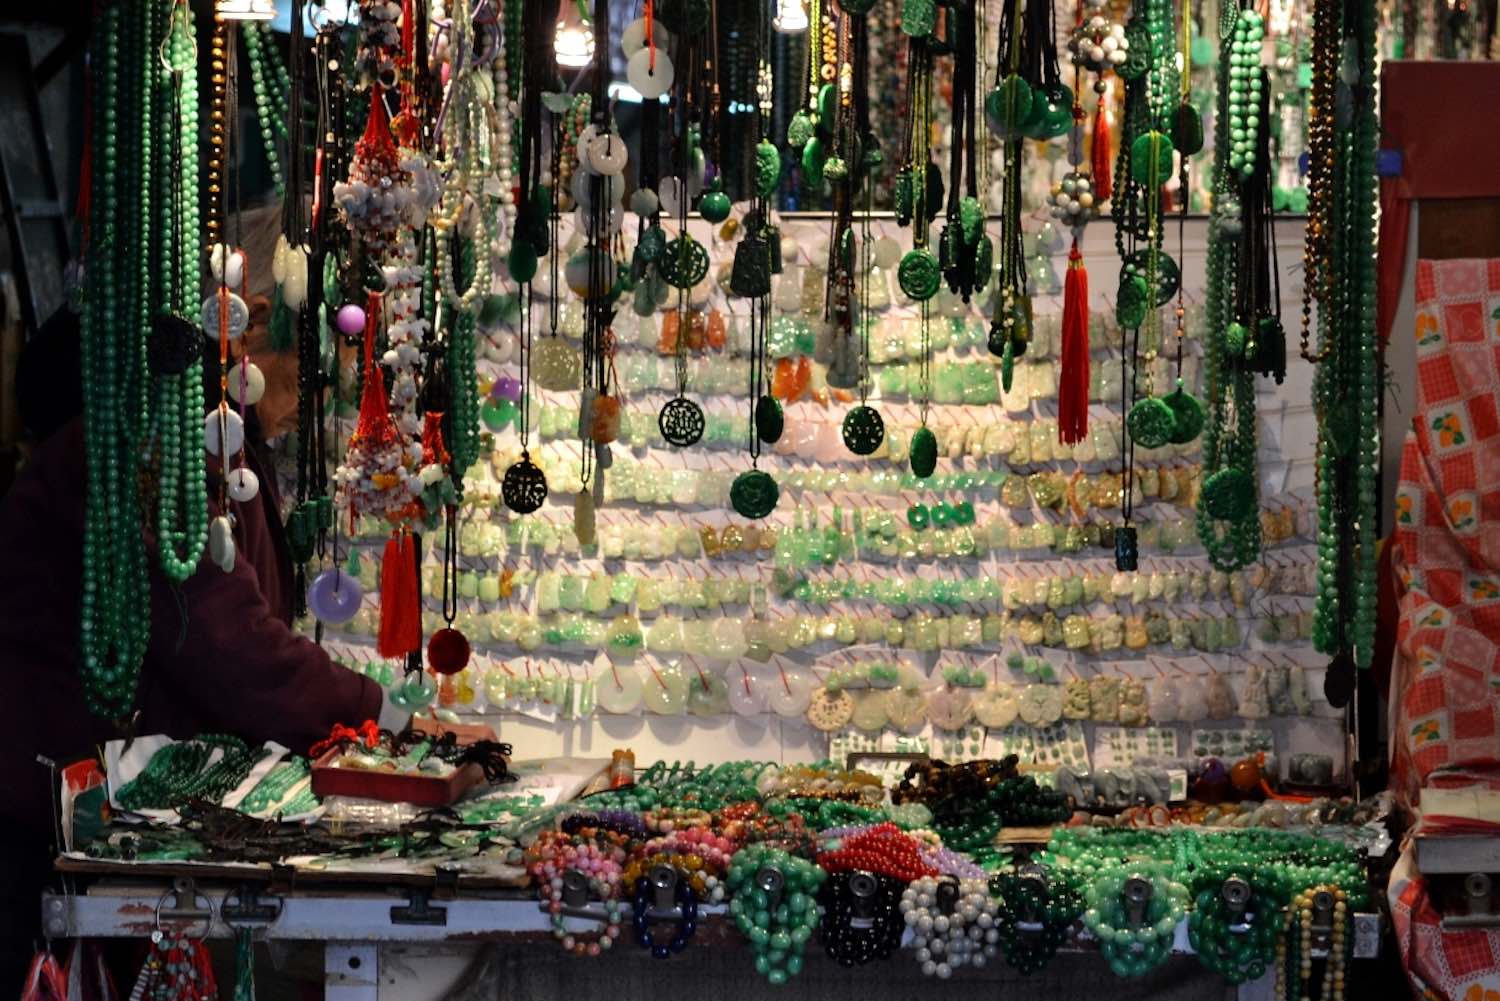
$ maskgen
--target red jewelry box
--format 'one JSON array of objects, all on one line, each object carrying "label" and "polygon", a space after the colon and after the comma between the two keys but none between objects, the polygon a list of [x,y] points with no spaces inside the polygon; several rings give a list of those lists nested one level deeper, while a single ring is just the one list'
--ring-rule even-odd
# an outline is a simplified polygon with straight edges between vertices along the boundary
[{"label": "red jewelry box", "polygon": [[[336,795],[392,802],[403,802],[424,807],[445,807],[455,802],[469,790],[485,781],[484,771],[476,764],[466,764],[444,777],[336,767],[332,765],[345,751],[333,747],[311,765],[311,789],[320,799]],[[489,726],[477,724],[445,724],[434,719],[413,719],[412,728],[436,737],[447,732],[455,732],[461,745],[482,739],[495,740],[494,732]]]}]

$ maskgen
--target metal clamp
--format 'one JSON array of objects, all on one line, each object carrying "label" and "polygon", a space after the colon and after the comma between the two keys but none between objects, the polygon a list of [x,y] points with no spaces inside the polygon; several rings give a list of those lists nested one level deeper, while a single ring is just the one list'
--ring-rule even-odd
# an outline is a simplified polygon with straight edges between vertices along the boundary
[{"label": "metal clamp", "polygon": [[[1025,936],[1034,936],[1044,931],[1043,916],[1032,897],[1026,897],[1015,927]],[[1050,879],[1045,868],[1033,863],[1022,866],[1018,871],[1018,875],[1023,884],[1027,884],[1034,891],[1037,898],[1050,895]]]},{"label": "metal clamp", "polygon": [[[580,870],[570,868],[562,874],[562,907],[558,913],[567,917],[574,917],[602,923],[610,921],[609,916],[602,906],[597,906],[592,902],[589,877]],[[544,911],[549,910],[549,904],[544,901],[538,906]]]},{"label": "metal clamp", "polygon": [[[198,891],[192,878],[185,876],[174,877],[172,888],[161,894],[154,911],[155,937],[165,934],[164,923],[182,922],[187,926],[180,930],[185,933],[187,929],[201,921],[204,925],[203,932],[196,940],[201,941],[207,938],[212,930],[216,915],[214,900]],[[207,904],[206,908],[197,906],[200,899]]]},{"label": "metal clamp", "polygon": [[219,905],[219,913],[224,925],[231,927],[256,924],[270,924],[277,920],[282,910],[283,903],[280,897],[263,893],[255,883],[243,883],[239,889],[226,892]]},{"label": "metal clamp", "polygon": [[442,906],[433,906],[430,902],[430,894],[428,889],[423,887],[411,887],[408,892],[408,904],[390,907],[390,919],[392,924],[443,926],[447,924],[447,908]]},{"label": "metal clamp", "polygon": [[1461,913],[1444,916],[1442,926],[1448,928],[1500,927],[1500,915],[1493,911],[1491,905],[1494,884],[1491,876],[1483,872],[1471,872],[1464,878],[1462,886],[1463,893],[1460,904]]},{"label": "metal clamp", "polygon": [[1315,954],[1320,951],[1325,952],[1332,947],[1332,930],[1335,901],[1334,895],[1326,890],[1318,890],[1312,898],[1311,946]]},{"label": "metal clamp", "polygon": [[1230,916],[1227,927],[1232,934],[1242,934],[1251,930],[1247,916],[1253,893],[1249,884],[1243,879],[1237,876],[1230,876],[1223,881],[1220,888],[1220,895],[1225,904]]},{"label": "metal clamp", "polygon": [[946,916],[951,916],[957,908],[960,890],[957,880],[951,877],[946,877],[938,882],[934,894],[934,902],[938,912]]},{"label": "metal clamp", "polygon": [[662,864],[652,868],[647,877],[651,901],[651,905],[647,913],[650,918],[658,920],[679,917],[681,909],[677,902],[678,872],[673,866]]},{"label": "metal clamp", "polygon": [[1125,882],[1122,893],[1125,904],[1128,923],[1133,927],[1138,927],[1145,923],[1147,911],[1154,894],[1154,886],[1150,880],[1139,876],[1131,876]]},{"label": "metal clamp", "polygon": [[878,881],[872,873],[864,871],[854,871],[848,875],[846,884],[851,900],[851,927],[872,927],[879,885]]},{"label": "metal clamp", "polygon": [[779,868],[773,865],[763,865],[755,874],[755,885],[767,894],[768,902],[768,909],[774,911],[779,904],[785,888],[785,876]]}]

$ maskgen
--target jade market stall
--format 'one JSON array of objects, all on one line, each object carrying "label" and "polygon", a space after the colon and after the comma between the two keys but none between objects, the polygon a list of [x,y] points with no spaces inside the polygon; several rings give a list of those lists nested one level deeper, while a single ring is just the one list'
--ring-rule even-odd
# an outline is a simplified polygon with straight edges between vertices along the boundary
[{"label": "jade market stall", "polygon": [[1483,53],[1492,20],[1483,11],[1404,17],[1371,2],[730,0],[108,0],[86,18],[78,246],[68,306],[82,411],[42,434],[0,517],[0,542],[16,553],[14,646],[42,692],[1,719],[19,788],[12,807],[19,898],[40,910],[23,997],[273,997],[310,987],[344,1000],[661,990],[909,993],[1018,986],[1052,993],[1319,1000],[1404,989],[1386,890],[1415,808],[1407,789],[1387,790],[1384,684],[1397,624],[1378,609],[1383,587],[1414,583],[1377,569],[1395,472],[1380,463],[1385,396],[1376,257],[1380,66],[1406,53]]}]

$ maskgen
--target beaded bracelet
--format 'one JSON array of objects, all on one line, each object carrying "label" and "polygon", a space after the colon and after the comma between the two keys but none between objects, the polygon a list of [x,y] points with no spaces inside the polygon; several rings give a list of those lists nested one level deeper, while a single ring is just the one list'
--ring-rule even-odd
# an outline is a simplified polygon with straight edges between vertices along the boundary
[{"label": "beaded bracelet", "polygon": [[674,887],[674,903],[678,912],[674,934],[667,942],[659,942],[651,928],[651,912],[652,888],[648,879],[637,880],[633,908],[633,925],[638,943],[641,947],[650,951],[654,958],[665,959],[683,950],[696,932],[698,897],[688,879],[679,878]]},{"label": "beaded bracelet", "polygon": [[1021,873],[1013,870],[993,876],[989,884],[991,892],[999,897],[1004,904],[997,911],[995,920],[999,943],[1008,964],[1023,973],[1032,973],[1042,968],[1053,956],[1066,939],[1069,930],[1086,908],[1083,898],[1060,873]]},{"label": "beaded bracelet", "polygon": [[818,895],[824,909],[820,937],[827,955],[841,966],[848,968],[887,958],[900,946],[905,925],[897,906],[906,881],[889,875],[847,871],[829,877]]},{"label": "beaded bracelet", "polygon": [[[1101,951],[1113,971],[1120,977],[1139,977],[1165,962],[1168,958],[1177,923],[1183,918],[1187,901],[1187,888],[1170,878],[1170,864],[1154,862],[1134,862],[1127,865],[1106,869],[1097,876],[1088,889],[1084,923],[1099,940]],[[1150,898],[1144,905],[1138,923],[1129,918],[1125,895],[1127,883],[1143,879],[1150,887]]]},{"label": "beaded bracelet", "polygon": [[[621,930],[620,878],[625,854],[623,849],[606,841],[602,845],[591,840],[574,841],[565,834],[545,832],[526,852],[527,864],[540,898],[547,907],[554,936],[566,950],[580,956],[596,956],[612,947]],[[567,927],[564,912],[564,874],[571,869],[580,872],[588,879],[589,891],[602,902],[606,922],[594,938],[586,939]]]},{"label": "beaded bracelet", "polygon": [[[737,852],[731,863],[727,880],[732,897],[729,907],[738,929],[750,940],[756,972],[777,986],[802,970],[805,945],[820,921],[816,896],[827,876],[825,871],[812,863],[765,843],[749,845]],[[781,886],[777,891],[786,907],[773,904],[772,891],[756,883],[759,872],[766,867],[780,873]]]},{"label": "beaded bracelet", "polygon": [[999,938],[996,922],[998,902],[989,892],[985,878],[969,878],[958,880],[924,877],[912,882],[902,893],[899,908],[905,923],[912,931],[911,948],[924,975],[948,979],[956,969],[966,965],[980,968],[997,955]]},{"label": "beaded bracelet", "polygon": [[[1219,973],[1230,983],[1239,984],[1262,977],[1273,960],[1282,930],[1281,912],[1288,902],[1285,887],[1276,870],[1218,865],[1201,867],[1194,877],[1194,907],[1188,922],[1189,939],[1200,961],[1209,969]],[[1246,897],[1230,899],[1230,879],[1246,891]]]}]

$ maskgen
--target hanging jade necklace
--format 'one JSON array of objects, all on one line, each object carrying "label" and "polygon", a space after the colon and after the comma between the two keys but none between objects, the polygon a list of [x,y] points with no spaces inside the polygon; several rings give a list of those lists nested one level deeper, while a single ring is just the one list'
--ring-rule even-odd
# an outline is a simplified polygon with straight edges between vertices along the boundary
[{"label": "hanging jade necklace", "polygon": [[924,480],[933,474],[937,456],[936,436],[927,425],[932,392],[931,372],[933,355],[930,333],[929,302],[942,284],[941,265],[928,248],[930,224],[942,202],[942,180],[930,154],[932,79],[932,19],[929,7],[920,2],[907,5],[903,12],[903,31],[909,35],[908,60],[910,107],[906,163],[897,184],[897,221],[909,220],[913,228],[913,247],[901,258],[896,276],[903,294],[920,305],[920,346],[918,384],[913,395],[917,399],[921,424],[910,443],[910,468],[915,476]]},{"label": "hanging jade necklace", "polygon": [[165,311],[156,317],[147,349],[148,362],[156,378],[153,431],[158,447],[159,474],[157,524],[158,556],[162,571],[179,584],[195,571],[207,540],[207,493],[205,480],[202,367],[203,334],[189,317],[199,300],[201,248],[199,241],[197,200],[183,197],[197,182],[196,110],[190,112],[184,102],[196,109],[197,85],[192,15],[186,0],[172,3],[168,33],[160,66],[166,85],[156,87],[154,113],[171,137],[170,142],[158,144],[156,168],[167,183],[170,197],[161,200],[158,226],[164,267],[157,277],[163,284]]},{"label": "hanging jade necklace", "polygon": [[[1243,140],[1233,140],[1229,129],[1217,129],[1213,173],[1213,212],[1208,249],[1204,356],[1205,394],[1210,403],[1203,445],[1204,482],[1198,503],[1197,530],[1214,567],[1226,571],[1243,568],[1259,557],[1261,539],[1259,516],[1254,371],[1246,354],[1250,343],[1239,315],[1246,279],[1243,249],[1248,229],[1245,200],[1243,165]],[[1231,71],[1249,62],[1258,66],[1257,14],[1248,10],[1224,16],[1220,69],[1219,120],[1229,121],[1232,109],[1242,117],[1260,108],[1266,92],[1260,76],[1248,79]],[[1265,142],[1259,142],[1251,177],[1270,169],[1264,158]]]},{"label": "hanging jade necklace", "polygon": [[[1334,656],[1325,687],[1335,705],[1346,701],[1353,682],[1353,666],[1368,667],[1372,659],[1375,632],[1379,423],[1381,381],[1374,304],[1374,263],[1375,157],[1379,135],[1373,94],[1376,10],[1368,2],[1348,7],[1320,1],[1314,11],[1312,102],[1309,111],[1309,214],[1306,287],[1302,315],[1302,356],[1315,364],[1314,403],[1319,423],[1317,463],[1318,538],[1318,591],[1313,637],[1316,649]],[[1317,348],[1309,344],[1311,302],[1316,301]]]},{"label": "hanging jade necklace", "polygon": [[778,441],[785,426],[780,402],[769,392],[766,339],[769,328],[772,275],[780,265],[779,232],[770,223],[770,201],[779,183],[781,164],[780,153],[767,137],[772,95],[767,39],[767,12],[761,9],[754,19],[755,49],[758,67],[758,90],[753,126],[756,143],[752,205],[745,217],[743,237],[737,247],[731,275],[731,290],[750,299],[748,363],[748,401],[747,449],[752,467],[738,475],[731,486],[730,499],[734,510],[743,517],[758,519],[768,516],[779,501],[779,489],[773,477],[757,468],[762,444]]},{"label": "hanging jade necklace", "polygon": [[959,0],[949,11],[948,41],[953,53],[952,128],[946,221],[939,240],[939,259],[948,287],[966,303],[987,284],[993,264],[993,245],[984,232],[984,211],[978,197],[977,138],[977,38],[979,33],[975,4],[970,0]]}]

